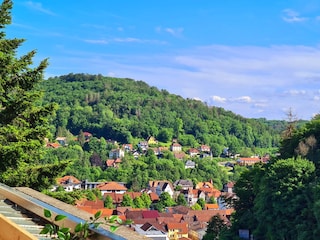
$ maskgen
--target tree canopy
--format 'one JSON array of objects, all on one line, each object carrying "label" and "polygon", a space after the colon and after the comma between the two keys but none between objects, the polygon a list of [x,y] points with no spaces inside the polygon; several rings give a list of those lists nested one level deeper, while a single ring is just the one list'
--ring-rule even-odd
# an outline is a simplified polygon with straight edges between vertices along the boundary
[{"label": "tree canopy", "polygon": [[49,121],[57,106],[53,103],[49,103],[44,105],[40,105],[44,93],[38,89],[39,85],[43,79],[43,73],[48,64],[47,59],[43,60],[35,67],[30,67],[34,65],[32,60],[36,53],[34,50],[20,57],[17,56],[17,51],[24,41],[24,39],[7,39],[5,29],[7,25],[11,24],[11,12],[13,5],[12,0],[4,0],[0,7],[0,114],[0,177],[1,181],[12,186],[31,186],[37,188],[47,187],[51,184],[53,180],[65,165],[61,162],[60,166],[50,165],[45,166],[40,163],[43,157],[44,142],[45,138],[49,136]]}]

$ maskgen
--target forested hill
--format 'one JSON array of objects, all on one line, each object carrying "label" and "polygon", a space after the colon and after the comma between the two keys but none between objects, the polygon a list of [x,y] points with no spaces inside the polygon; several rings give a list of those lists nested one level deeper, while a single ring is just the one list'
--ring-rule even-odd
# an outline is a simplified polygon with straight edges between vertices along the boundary
[{"label": "forested hill", "polygon": [[128,143],[154,136],[162,142],[167,142],[174,138],[178,138],[180,144],[184,146],[196,146],[200,144],[207,144],[219,151],[228,146],[231,151],[237,151],[243,147],[261,147],[266,148],[278,146],[280,133],[283,129],[274,130],[273,126],[260,119],[248,119],[217,107],[210,107],[200,101],[191,99],[185,99],[180,96],[172,94],[165,90],[160,90],[155,87],[150,86],[144,82],[127,79],[107,77],[100,75],[76,74],[71,74],[52,78],[43,81],[42,86],[45,92],[44,103],[55,102],[59,104],[59,109],[54,120],[54,135],[59,135],[60,129],[66,129],[76,136],[81,130],[91,132],[94,136],[116,140],[122,143]]}]

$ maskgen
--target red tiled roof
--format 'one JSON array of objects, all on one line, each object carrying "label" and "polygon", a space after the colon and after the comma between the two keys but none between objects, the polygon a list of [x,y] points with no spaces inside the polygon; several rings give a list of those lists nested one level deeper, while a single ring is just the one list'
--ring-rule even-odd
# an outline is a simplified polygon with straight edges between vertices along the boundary
[{"label": "red tiled roof", "polygon": [[125,191],[128,189],[125,186],[116,182],[106,182],[108,183],[104,183],[97,186],[97,187],[99,190],[108,191],[113,191],[111,190],[117,191],[115,190],[120,191]]},{"label": "red tiled roof", "polygon": [[209,210],[216,209],[218,210],[219,209],[219,205],[217,204],[205,204],[205,209]]},{"label": "red tiled roof", "polygon": [[110,159],[106,160],[106,163],[107,167],[112,167],[116,164],[120,163],[123,161],[119,158],[115,159]]},{"label": "red tiled roof", "polygon": [[159,197],[156,193],[152,192],[150,193],[149,194],[150,198],[152,202],[160,200],[159,199]]},{"label": "red tiled roof", "polygon": [[50,147],[49,148],[51,147],[52,148],[59,148],[60,146],[60,144],[58,143],[48,143],[47,142],[46,147]]},{"label": "red tiled roof", "polygon": [[68,176],[70,175],[66,176],[65,176],[61,178],[58,178],[57,181],[58,184],[66,184],[68,183],[79,184],[82,182],[73,176]]},{"label": "red tiled roof", "polygon": [[188,230],[187,223],[180,223],[170,222],[172,223],[168,223],[167,226],[168,230],[179,230],[178,232],[181,234],[187,234],[188,232]]}]

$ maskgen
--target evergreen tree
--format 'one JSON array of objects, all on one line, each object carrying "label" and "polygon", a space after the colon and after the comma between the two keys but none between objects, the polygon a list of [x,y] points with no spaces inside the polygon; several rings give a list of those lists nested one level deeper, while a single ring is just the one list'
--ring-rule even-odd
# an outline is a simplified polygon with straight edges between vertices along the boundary
[{"label": "evergreen tree", "polygon": [[39,84],[43,78],[43,73],[48,64],[46,59],[40,62],[38,66],[34,68],[29,67],[33,64],[32,60],[37,51],[32,51],[20,57],[15,56],[17,51],[25,39],[6,39],[5,27],[11,23],[11,11],[13,4],[11,0],[4,0],[0,7],[0,178],[2,182],[12,186],[27,186],[39,189],[46,187],[52,183],[54,178],[60,173],[61,168],[65,167],[66,163],[60,163],[60,167],[52,165],[48,166],[41,166],[41,161],[43,157],[44,143],[44,139],[48,136],[49,132],[48,122],[56,107],[52,104],[39,107],[42,97],[42,93],[39,89]]},{"label": "evergreen tree", "polygon": [[220,234],[227,229],[227,226],[223,223],[225,222],[221,219],[220,215],[214,215],[210,220],[207,228],[206,233],[203,238],[203,240],[216,240],[220,239]]}]

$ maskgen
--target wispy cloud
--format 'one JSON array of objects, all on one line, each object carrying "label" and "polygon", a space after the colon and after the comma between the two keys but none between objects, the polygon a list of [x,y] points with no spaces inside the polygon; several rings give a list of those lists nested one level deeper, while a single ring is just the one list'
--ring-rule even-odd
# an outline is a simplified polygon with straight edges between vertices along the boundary
[{"label": "wispy cloud", "polygon": [[91,39],[88,39],[84,40],[84,41],[91,44],[108,44],[109,42],[105,40],[97,40]]},{"label": "wispy cloud", "polygon": [[234,46],[212,45],[182,51],[150,56],[146,54],[122,55],[114,55],[110,56],[97,53],[83,53],[77,55],[78,60],[74,59],[67,61],[77,64],[81,71],[105,74],[111,72],[118,77],[127,77],[145,81],[152,86],[156,86],[160,89],[165,89],[172,93],[188,98],[194,98],[201,99],[209,104],[227,109],[247,117],[257,117],[262,116],[267,118],[280,119],[286,118],[284,109],[295,108],[300,118],[309,119],[316,111],[320,112],[319,102],[320,96],[320,83],[319,78],[320,70],[320,47],[290,46],[283,45],[266,47],[244,46]]},{"label": "wispy cloud", "polygon": [[38,11],[45,14],[55,16],[56,14],[48,9],[44,8],[42,5],[42,3],[38,2],[28,1],[24,4],[31,9]]},{"label": "wispy cloud", "polygon": [[304,17],[300,17],[300,13],[297,12],[291,9],[287,9],[283,10],[284,17],[283,15],[282,19],[285,21],[290,23],[297,22],[303,22],[308,20],[308,18]]},{"label": "wispy cloud", "polygon": [[156,30],[158,33],[164,32],[168,33],[173,36],[176,37],[181,37],[184,30],[183,28],[167,28],[157,27]]}]

